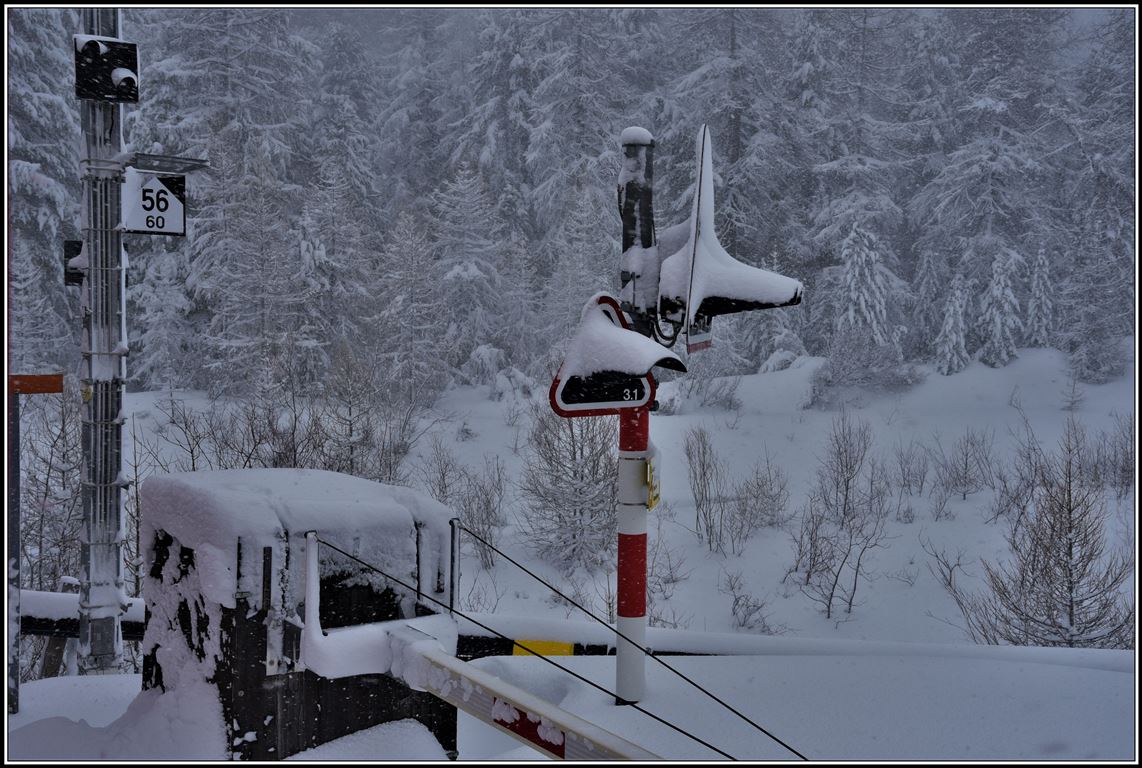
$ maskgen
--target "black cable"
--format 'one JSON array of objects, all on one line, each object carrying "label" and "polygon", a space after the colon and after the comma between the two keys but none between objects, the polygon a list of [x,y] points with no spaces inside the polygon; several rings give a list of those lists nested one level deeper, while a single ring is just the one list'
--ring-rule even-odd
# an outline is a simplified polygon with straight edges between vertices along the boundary
[{"label": "black cable", "polygon": [[[613,698],[619,699],[617,694],[542,655],[510,637],[499,632],[455,609],[451,609],[453,613],[459,614],[464,619],[492,633],[502,639],[511,641],[522,649]],[[450,608],[440,601],[412,587],[333,544],[315,536],[317,541],[325,545],[401,586],[410,591],[430,600],[445,609]],[[727,758],[736,761],[734,757],[703,740],[634,703],[627,705]]]},{"label": "black cable", "polygon": [[565,595],[556,588],[460,523],[459,527],[477,540],[497,553],[551,590],[572,605],[632,645],[676,675],[779,744],[803,760],[808,760],[808,758],[727,703],[646,649],[633,641],[623,633],[570,598]]}]

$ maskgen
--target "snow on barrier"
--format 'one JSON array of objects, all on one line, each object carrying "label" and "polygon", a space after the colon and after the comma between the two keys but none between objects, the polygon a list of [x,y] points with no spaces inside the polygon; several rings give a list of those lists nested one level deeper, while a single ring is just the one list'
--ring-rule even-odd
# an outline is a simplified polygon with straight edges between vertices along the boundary
[{"label": "snow on barrier", "polygon": [[559,759],[586,760],[649,760],[661,758],[640,747],[455,657],[456,627],[451,618],[436,616],[343,628],[326,632],[322,629],[320,604],[320,546],[315,534],[310,533],[306,541],[305,625],[301,641],[302,663],[325,678],[340,678],[366,674],[386,673],[405,682],[413,690],[430,692],[446,703],[508,733],[524,743]]},{"label": "snow on barrier", "polygon": [[403,679],[415,688],[428,691],[482,721],[494,725],[530,747],[537,748],[556,758],[572,760],[659,760],[663,758],[567,711],[442,651],[431,638],[427,638],[410,626],[393,631],[393,639],[404,643],[412,653],[403,654],[406,666],[401,671]]}]

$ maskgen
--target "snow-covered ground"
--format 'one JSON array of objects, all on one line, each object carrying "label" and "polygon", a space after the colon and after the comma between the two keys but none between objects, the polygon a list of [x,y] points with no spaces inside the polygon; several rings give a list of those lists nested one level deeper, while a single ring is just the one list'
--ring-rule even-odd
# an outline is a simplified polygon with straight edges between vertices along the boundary
[{"label": "snow-covered ground", "polygon": [[[1129,760],[1134,754],[1135,703],[1132,654],[1124,651],[1075,651],[1075,665],[1036,662],[1033,648],[1021,658],[967,658],[941,654],[939,648],[922,655],[868,655],[868,643],[851,642],[859,655],[847,655],[842,647],[831,654],[669,658],[668,662],[811,760]],[[611,730],[667,759],[699,760],[724,759],[717,752],[629,707],[615,707],[612,699],[533,657],[492,657],[475,662],[478,666]],[[648,663],[645,709],[737,759],[794,760],[795,756],[655,663]],[[570,657],[559,662],[608,689],[614,684],[614,658]],[[1125,670],[1092,669],[1080,665],[1084,654],[1117,656]],[[483,727],[467,719],[460,735],[490,739]]]},{"label": "snow-covered ground", "polygon": [[[687,658],[672,662],[810,756],[821,759],[1130,759],[1135,745],[1134,657],[1108,668],[955,654],[948,647],[975,648],[958,627],[959,613],[928,567],[921,540],[965,556],[964,586],[978,585],[981,558],[994,561],[1006,553],[1003,523],[987,523],[990,489],[949,501],[950,516],[934,521],[928,496],[905,498],[915,511],[913,523],[889,518],[887,547],[872,553],[872,579],[861,585],[853,611],[825,618],[819,606],[782,579],[793,560],[789,529],[762,528],[738,556],[709,552],[694,534],[694,509],[683,446],[688,429],[704,426],[730,477],[740,480],[765,455],[788,476],[789,512],[796,512],[809,489],[836,411],[805,407],[811,375],[819,360],[803,359],[789,370],[744,378],[737,393],[743,405],[736,411],[685,406],[673,415],[654,414],[650,423],[663,504],[650,515],[650,535],[683,557],[686,576],[657,608],[689,631],[751,634],[734,626],[730,595],[718,589],[728,573],[740,572],[747,592],[766,603],[767,623],[783,632],[782,643],[814,639],[945,644],[928,655],[856,655],[840,646],[831,654]],[[1092,439],[1118,415],[1135,413],[1134,374],[1102,386],[1083,386],[1083,401],[1072,411],[1063,410],[1069,385],[1064,356],[1053,350],[1024,349],[1011,365],[997,370],[975,363],[952,377],[930,374],[922,384],[896,394],[853,394],[847,413],[871,424],[875,452],[888,461],[897,442],[950,445],[969,428],[994,433],[994,455],[1004,463],[1022,425],[1019,404],[1045,447],[1053,448],[1069,414],[1083,423]],[[213,744],[184,738],[141,737],[132,743],[131,729],[196,720],[192,711],[147,717],[137,702],[123,717],[138,677],[42,680],[22,687],[22,714],[9,718],[9,756],[72,758],[216,757]],[[525,457],[528,417],[511,398],[493,402],[483,388],[460,388],[447,393],[438,408],[449,417],[438,422],[408,457],[411,467],[427,455],[433,433],[470,469],[480,469],[488,456],[500,456],[512,478],[518,477]],[[487,572],[473,554],[463,559],[460,608],[519,616],[580,619],[502,558]],[[737,758],[782,757],[767,739],[685,692],[652,664],[648,702]],[[437,759],[439,745],[415,723],[378,727],[300,755],[298,759]],[[499,546],[561,588],[601,602],[612,574],[576,574],[571,580],[530,553],[513,508]],[[607,705],[602,694],[577,683],[560,686],[562,705],[589,719],[596,716],[642,739],[637,713]],[[492,734],[461,716],[460,759],[535,758],[505,735]],[[1133,495],[1110,506],[1106,543],[1136,551]],[[525,687],[551,690],[541,661],[522,659],[484,661]],[[665,757],[702,759],[712,754],[679,736],[649,729],[644,745]],[[159,392],[127,396],[128,411],[140,429],[154,428]],[[613,682],[613,659],[575,658],[568,663],[609,688]],[[666,402],[675,387],[664,384],[658,398]]]},{"label": "snow-covered ground", "polygon": [[[964,549],[968,586],[981,572],[979,557],[993,562],[1006,552],[1005,524],[985,522],[993,494],[988,488],[948,502],[952,516],[933,521],[929,495],[904,498],[916,514],[912,524],[889,519],[887,547],[869,554],[875,579],[860,586],[853,612],[826,619],[818,606],[782,579],[793,560],[789,528],[763,528],[750,540],[741,556],[713,554],[695,537],[694,503],[688,481],[684,442],[688,429],[704,426],[730,477],[739,480],[767,455],[788,476],[789,512],[795,513],[807,495],[837,410],[804,408],[817,359],[803,358],[794,369],[743,378],[737,394],[743,405],[738,412],[684,407],[678,415],[651,417],[651,439],[657,449],[656,477],[660,479],[662,505],[649,516],[651,547],[657,535],[683,558],[688,576],[662,606],[667,617],[678,617],[682,628],[714,632],[736,631],[730,609],[732,597],[717,590],[727,572],[741,572],[750,593],[766,601],[770,627],[786,627],[786,635],[954,643],[970,642],[956,625],[960,614],[926,566],[930,559],[921,546],[922,539],[953,553]],[[1102,386],[1084,386],[1085,398],[1073,412],[1062,410],[1069,382],[1064,355],[1054,350],[1023,349],[1020,358],[1001,370],[974,363],[953,377],[931,373],[923,383],[898,394],[855,394],[848,415],[869,422],[873,435],[873,452],[891,463],[896,443],[933,445],[937,434],[946,450],[969,428],[994,434],[994,455],[1005,464],[1023,419],[1011,403],[1019,402],[1044,447],[1054,450],[1068,414],[1085,424],[1090,439],[1113,425],[1113,415],[1134,413],[1134,374]],[[450,392],[440,406],[456,419],[437,426],[459,458],[471,468],[480,468],[486,455],[499,455],[517,477],[526,451],[527,420],[522,418],[512,427],[504,422],[512,404],[481,399],[479,390],[463,389]],[[574,616],[566,606],[550,604],[546,590],[501,559],[489,573],[473,557],[465,559],[460,595],[477,609],[529,615]],[[532,559],[519,527],[506,528],[500,547],[566,591],[572,587],[557,569]],[[1107,544],[1134,547],[1134,499],[1130,496],[1110,508]],[[605,589],[604,574],[576,574],[582,592],[601,605]],[[660,386],[659,400],[671,397],[672,384]]]}]

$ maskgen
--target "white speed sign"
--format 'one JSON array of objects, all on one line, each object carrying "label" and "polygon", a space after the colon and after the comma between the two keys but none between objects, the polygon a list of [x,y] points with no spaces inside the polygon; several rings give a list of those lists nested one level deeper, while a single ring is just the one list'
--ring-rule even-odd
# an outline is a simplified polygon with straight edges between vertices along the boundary
[{"label": "white speed sign", "polygon": [[123,231],[131,233],[185,236],[185,175],[166,175],[126,168],[122,190],[122,215]]}]

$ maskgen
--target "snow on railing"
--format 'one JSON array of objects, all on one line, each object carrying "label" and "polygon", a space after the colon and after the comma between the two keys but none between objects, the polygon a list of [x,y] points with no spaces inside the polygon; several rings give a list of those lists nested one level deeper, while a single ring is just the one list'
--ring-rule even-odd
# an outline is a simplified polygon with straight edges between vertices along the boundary
[{"label": "snow on railing", "polygon": [[661,760],[659,756],[461,660],[441,648],[442,642],[455,649],[456,627],[450,618],[442,615],[356,626],[323,632],[320,623],[319,543],[315,532],[306,535],[305,624],[302,634],[301,665],[324,677],[384,673],[404,681],[411,689],[428,692],[470,715],[495,726],[524,743],[557,758],[576,760]]}]

